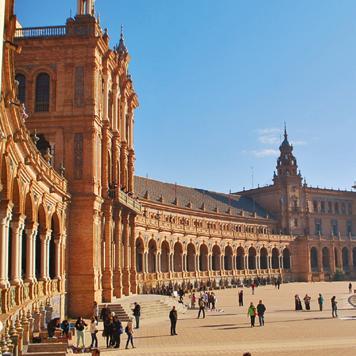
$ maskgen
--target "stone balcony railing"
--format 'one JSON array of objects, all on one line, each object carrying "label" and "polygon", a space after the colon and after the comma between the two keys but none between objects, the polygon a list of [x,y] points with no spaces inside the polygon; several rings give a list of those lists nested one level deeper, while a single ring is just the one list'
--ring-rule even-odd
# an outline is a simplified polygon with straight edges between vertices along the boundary
[{"label": "stone balcony railing", "polygon": [[13,286],[7,287],[9,288],[0,289],[0,308],[1,314],[5,314],[23,305],[32,300],[32,301],[62,293],[64,286],[61,280],[55,279],[45,281],[39,281],[31,283],[25,282],[19,285]]},{"label": "stone balcony railing", "polygon": [[142,212],[142,207],[140,203],[137,200],[130,196],[126,193],[120,190],[118,192],[118,197],[117,199],[119,203],[125,206],[131,210],[135,211],[137,214],[141,214]]},{"label": "stone balcony railing", "polygon": [[21,28],[17,28],[15,34],[15,38],[29,38],[50,37],[58,37],[67,35],[66,26],[48,26],[46,27],[35,27]]},{"label": "stone balcony railing", "polygon": [[290,235],[282,235],[270,234],[258,233],[238,232],[234,230],[227,230],[197,227],[190,225],[177,224],[172,222],[162,221],[158,219],[152,219],[141,215],[136,217],[136,221],[139,226],[155,229],[162,231],[172,232],[176,233],[180,233],[184,235],[192,235],[212,237],[219,238],[242,239],[247,240],[265,240],[278,242],[279,241],[290,241],[294,239],[294,236]]}]

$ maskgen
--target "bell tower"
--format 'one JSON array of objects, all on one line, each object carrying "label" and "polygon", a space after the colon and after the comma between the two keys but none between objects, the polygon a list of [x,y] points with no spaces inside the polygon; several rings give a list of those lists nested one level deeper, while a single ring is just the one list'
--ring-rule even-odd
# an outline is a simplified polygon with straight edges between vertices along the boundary
[{"label": "bell tower", "polygon": [[77,0],[77,15],[89,15],[94,16],[94,10],[95,0]]},{"label": "bell tower", "polygon": [[303,214],[306,205],[302,182],[302,177],[300,171],[298,172],[297,160],[293,154],[293,146],[289,143],[288,138],[287,130],[285,125],[284,132],[284,139],[279,147],[280,155],[277,160],[276,173],[275,171],[273,179],[275,187],[279,190],[279,228],[282,233],[300,235],[304,235],[306,226],[304,221]]}]

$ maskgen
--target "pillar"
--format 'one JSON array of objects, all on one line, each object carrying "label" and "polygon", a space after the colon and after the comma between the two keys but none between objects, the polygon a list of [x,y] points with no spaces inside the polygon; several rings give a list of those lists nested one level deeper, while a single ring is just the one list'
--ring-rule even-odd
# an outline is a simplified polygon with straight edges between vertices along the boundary
[{"label": "pillar", "polygon": [[115,252],[115,263],[113,277],[113,292],[115,296],[115,297],[120,298],[122,295],[122,284],[121,255],[122,251],[121,226],[121,209],[120,211],[119,209],[115,211],[115,223],[116,221],[114,232],[114,238],[116,247]]},{"label": "pillar", "polygon": [[8,249],[9,237],[8,239],[9,233],[9,226],[12,216],[12,207],[13,207],[12,203],[8,203],[5,207],[1,207],[0,214],[1,235],[0,238],[0,288],[6,288],[9,286],[8,275]]},{"label": "pillar", "polygon": [[11,283],[17,285],[22,282],[21,273],[22,251],[22,235],[24,227],[24,223],[26,216],[21,214],[15,214],[12,223],[12,236],[10,237],[12,241],[12,248],[11,253],[12,257],[11,262],[12,266],[11,267],[12,272],[10,277],[11,279]]},{"label": "pillar", "polygon": [[30,222],[32,223],[26,225],[26,250],[27,254],[26,261],[26,266],[25,281],[28,282],[32,283],[34,281],[35,277],[35,241],[38,229],[39,224],[34,222]]},{"label": "pillar", "polygon": [[40,237],[41,243],[40,242],[41,252],[41,258],[42,256],[40,267],[40,280],[44,281],[49,280],[49,243],[51,236],[52,230],[50,229],[46,229],[40,233]]},{"label": "pillar", "polygon": [[[135,247],[136,241],[135,218],[135,214],[130,214],[129,220],[130,226],[130,258],[131,262],[130,275],[130,287],[131,293],[137,294],[137,281],[136,260],[136,245]],[[158,267],[158,263],[156,266]]]},{"label": "pillar", "polygon": [[122,220],[123,228],[122,232],[123,236],[122,236],[124,252],[123,250],[123,260],[124,264],[123,269],[123,294],[125,295],[129,295],[130,293],[130,281],[129,260],[128,248],[129,246],[129,214],[128,212],[124,210],[122,214]]}]

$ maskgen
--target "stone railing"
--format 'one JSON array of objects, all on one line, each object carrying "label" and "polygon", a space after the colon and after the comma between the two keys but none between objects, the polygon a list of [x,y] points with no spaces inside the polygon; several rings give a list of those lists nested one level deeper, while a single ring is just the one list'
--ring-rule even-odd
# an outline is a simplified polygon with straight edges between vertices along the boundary
[{"label": "stone railing", "polygon": [[23,304],[32,300],[33,301],[49,297],[61,293],[62,286],[59,280],[54,279],[47,281],[40,281],[32,283],[25,283],[15,286],[11,286],[8,288],[0,289],[0,311],[5,314],[13,310],[22,306]]},{"label": "stone railing", "polygon": [[142,207],[140,203],[135,199],[131,197],[126,193],[120,190],[118,193],[118,202],[123,205],[136,212],[136,213],[141,214],[142,212]]},{"label": "stone railing", "polygon": [[186,235],[190,235],[205,236],[210,238],[233,239],[245,240],[264,241],[271,241],[275,242],[286,241],[291,241],[295,239],[295,237],[290,235],[281,235],[258,233],[238,232],[234,230],[228,230],[205,228],[196,227],[191,225],[178,224],[172,222],[162,221],[159,219],[154,219],[141,215],[136,217],[136,221],[139,226],[151,228],[160,231],[165,231],[173,233],[182,233]]},{"label": "stone railing", "polygon": [[28,38],[49,37],[58,37],[65,36],[66,34],[66,26],[49,26],[45,27],[35,27],[21,28],[17,28],[15,34],[15,38]]}]

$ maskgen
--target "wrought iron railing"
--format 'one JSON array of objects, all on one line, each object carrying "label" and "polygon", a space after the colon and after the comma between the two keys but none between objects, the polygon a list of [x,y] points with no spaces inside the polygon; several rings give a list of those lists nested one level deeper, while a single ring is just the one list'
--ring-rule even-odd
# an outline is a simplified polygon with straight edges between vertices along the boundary
[{"label": "wrought iron railing", "polygon": [[48,37],[56,37],[65,36],[66,34],[66,26],[49,26],[45,27],[36,27],[20,28],[16,29],[15,36],[15,38],[27,38]]}]

